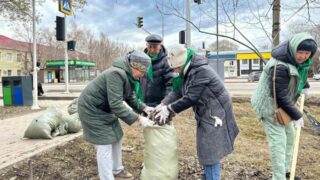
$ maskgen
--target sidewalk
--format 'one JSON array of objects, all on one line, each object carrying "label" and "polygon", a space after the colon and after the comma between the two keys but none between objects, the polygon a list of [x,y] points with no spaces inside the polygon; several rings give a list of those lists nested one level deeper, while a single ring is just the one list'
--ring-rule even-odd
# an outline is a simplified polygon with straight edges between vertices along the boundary
[{"label": "sidewalk", "polygon": [[[36,139],[35,140],[23,138],[24,133],[27,128],[33,119],[39,116],[39,115],[45,111],[40,111],[36,112],[31,112],[28,114],[2,120],[0,120],[0,131],[2,134],[0,137],[0,170],[22,160],[33,156],[43,151],[47,150],[60,144],[66,143],[71,140],[82,135],[82,131],[74,134],[68,134],[64,136],[59,136],[54,138],[50,140],[46,140]],[[41,100],[42,97],[39,97],[39,106],[44,108],[52,106],[56,107],[61,110],[63,114],[67,114],[67,106],[70,104],[71,100],[62,100],[58,101],[50,100]],[[49,94],[48,92],[47,98],[55,98],[55,96],[61,98],[61,93],[55,93]],[[63,96],[69,98],[77,95],[76,93],[71,95]]]}]

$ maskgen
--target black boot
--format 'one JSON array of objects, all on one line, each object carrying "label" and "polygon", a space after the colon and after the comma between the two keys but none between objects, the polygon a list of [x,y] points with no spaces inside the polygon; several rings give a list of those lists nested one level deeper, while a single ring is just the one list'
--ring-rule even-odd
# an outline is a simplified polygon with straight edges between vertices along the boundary
[{"label": "black boot", "polygon": [[[289,179],[290,177],[290,172],[287,172],[286,174],[286,178]],[[295,175],[294,180],[301,180],[301,178],[297,176],[296,177]]]}]

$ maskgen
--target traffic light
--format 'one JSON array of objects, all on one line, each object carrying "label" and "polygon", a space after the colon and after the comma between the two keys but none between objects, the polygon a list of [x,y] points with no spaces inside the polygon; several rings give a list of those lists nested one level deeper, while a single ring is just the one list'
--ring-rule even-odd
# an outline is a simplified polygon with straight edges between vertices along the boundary
[{"label": "traffic light", "polygon": [[62,17],[56,16],[56,40],[59,41],[65,41],[65,21],[64,17]]},{"label": "traffic light", "polygon": [[194,0],[195,3],[200,4],[202,3],[202,0]]},{"label": "traffic light", "polygon": [[143,26],[143,17],[139,16],[137,18],[137,24],[138,28],[142,28]]},{"label": "traffic light", "polygon": [[68,41],[67,44],[67,49],[70,51],[75,51],[75,49],[76,41],[71,40],[73,41]]},{"label": "traffic light", "polygon": [[179,32],[179,43],[181,44],[185,44],[185,31],[183,30]]}]

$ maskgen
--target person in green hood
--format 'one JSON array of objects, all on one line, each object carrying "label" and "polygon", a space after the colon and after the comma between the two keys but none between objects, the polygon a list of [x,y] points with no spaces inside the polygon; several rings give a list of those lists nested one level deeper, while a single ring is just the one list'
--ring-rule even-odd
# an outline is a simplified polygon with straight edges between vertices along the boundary
[{"label": "person in green hood", "polygon": [[[297,126],[303,127],[303,115],[295,105],[296,102],[301,93],[307,94],[309,86],[307,80],[309,67],[311,66],[313,56],[317,50],[317,45],[310,34],[306,33],[299,33],[294,35],[291,39],[280,44],[272,50],[272,57],[265,66],[260,79],[251,100],[253,107],[257,114],[258,118],[262,121],[269,145],[272,161],[272,180],[283,180],[290,177],[290,169],[291,165],[294,141],[294,126],[299,127]],[[294,120],[286,125],[282,125],[274,118],[275,110],[277,107],[281,108]],[[275,93],[276,101],[273,102],[274,93],[273,92],[273,76],[275,83]],[[297,175],[295,179],[301,179]]]},{"label": "person in green hood", "polygon": [[[119,119],[130,125],[138,121],[142,127],[145,127],[153,125],[153,121],[136,113],[135,110],[139,113],[144,112],[148,114],[154,109],[144,104],[141,89],[138,80],[140,78],[145,74],[151,62],[150,58],[145,53],[138,51],[133,51],[128,53],[125,57],[119,58],[114,61],[111,67],[106,70],[92,81],[87,86],[82,92],[79,98],[78,107],[79,116],[83,129],[83,135],[85,140],[95,145],[97,150],[97,159],[99,178],[102,180],[112,180],[115,178],[133,178],[133,175],[125,170],[122,164],[121,145],[121,141],[123,134]],[[128,104],[133,110],[129,109]]]}]

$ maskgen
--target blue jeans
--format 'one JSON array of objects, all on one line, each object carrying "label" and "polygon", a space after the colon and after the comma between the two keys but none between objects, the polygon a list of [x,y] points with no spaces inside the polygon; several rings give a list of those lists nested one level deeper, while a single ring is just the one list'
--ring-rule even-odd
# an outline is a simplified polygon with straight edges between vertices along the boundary
[{"label": "blue jeans", "polygon": [[218,163],[215,163],[211,165],[205,165],[204,168],[205,176],[206,180],[220,180],[220,171],[221,173],[220,166],[220,162],[216,162]]}]

